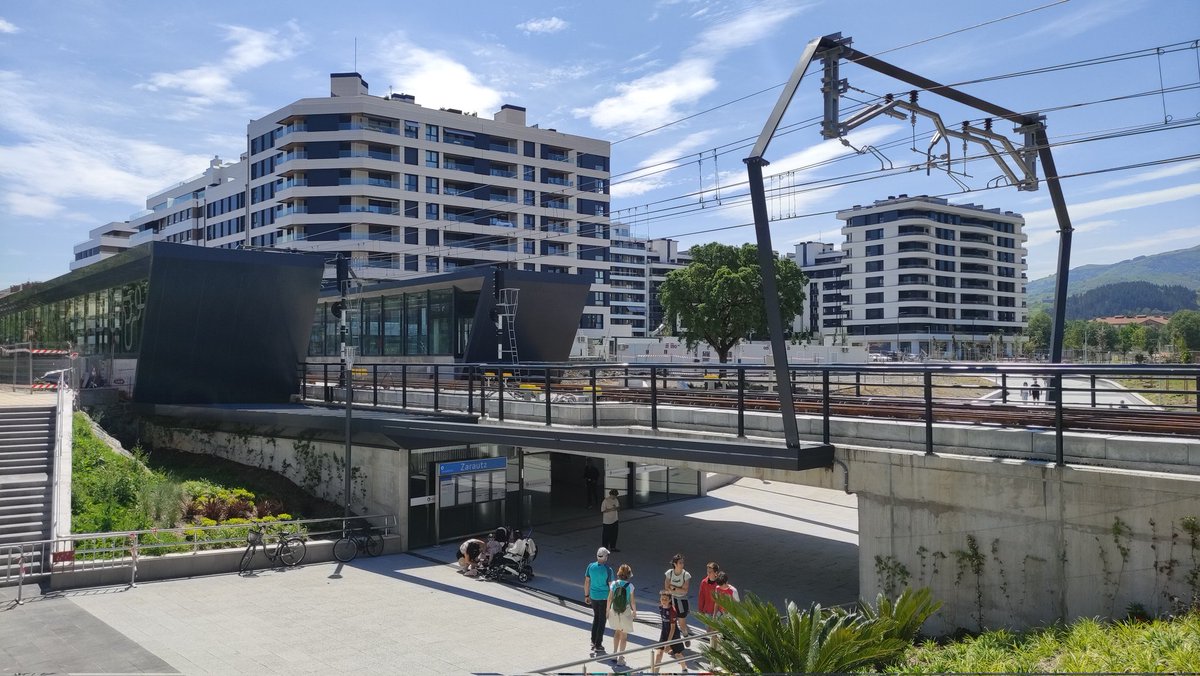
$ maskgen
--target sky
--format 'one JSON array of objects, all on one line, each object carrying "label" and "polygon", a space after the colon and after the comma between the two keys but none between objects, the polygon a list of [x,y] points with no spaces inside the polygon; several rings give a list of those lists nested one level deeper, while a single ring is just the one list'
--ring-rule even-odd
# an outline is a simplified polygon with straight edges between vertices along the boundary
[{"label": "sky", "polygon": [[[606,2],[329,3],[157,2],[82,0],[16,3],[0,5],[0,287],[63,275],[88,230],[143,210],[147,195],[202,172],[214,155],[233,161],[246,149],[246,123],[301,98],[328,96],[329,73],[358,70],[376,95],[411,93],[422,106],[455,108],[489,117],[505,103],[526,107],[530,124],[612,141],[612,215],[639,236],[676,238],[685,246],[714,241],[733,244],[755,241],[743,163],[805,46],[812,38],[840,32],[858,50],[942,83],[1018,112],[1043,112],[1074,230],[1071,265],[1102,264],[1200,244],[1200,6],[1196,0],[1017,0],[1001,3],[927,1],[617,0]],[[773,247],[784,252],[805,241],[841,242],[838,210],[901,194],[925,194],[1025,215],[1030,280],[1054,273],[1058,255],[1057,225],[1047,189],[1020,191],[997,180],[1002,170],[978,145],[939,144],[933,154],[948,157],[927,166],[932,122],[877,117],[838,140],[823,140],[814,122],[823,114],[819,70],[813,68],[802,83],[765,155]],[[906,98],[911,86],[843,61],[843,118],[889,92]],[[917,101],[953,128],[986,115],[925,92]],[[1021,144],[1010,123],[996,121],[993,129]]]}]

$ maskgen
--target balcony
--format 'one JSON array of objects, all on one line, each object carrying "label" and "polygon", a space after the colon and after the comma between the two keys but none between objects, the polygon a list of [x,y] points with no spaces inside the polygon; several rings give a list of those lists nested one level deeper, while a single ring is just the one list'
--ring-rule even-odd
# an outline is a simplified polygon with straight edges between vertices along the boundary
[{"label": "balcony", "polygon": [[515,178],[517,175],[516,171],[514,170],[495,168],[491,168],[489,174],[493,176],[511,178]]},{"label": "balcony", "polygon": [[569,162],[569,153],[567,152],[547,151],[543,153],[543,159],[554,161],[565,162]]},{"label": "balcony", "polygon": [[451,160],[446,160],[442,167],[446,169],[460,171],[464,172],[475,173],[475,168],[473,164],[466,164]]},{"label": "balcony", "polygon": [[276,163],[276,167],[282,166],[284,164],[296,160],[301,160],[308,159],[307,153],[303,151],[295,151],[293,152],[284,154]]},{"label": "balcony", "polygon": [[277,209],[275,214],[277,219],[296,214],[308,214],[307,207],[303,205],[294,205],[294,206]]},{"label": "balcony", "polygon": [[275,188],[277,192],[279,192],[296,187],[305,187],[308,185],[306,179],[300,178],[296,178],[277,183]]},{"label": "balcony", "polygon": [[574,187],[574,182],[566,178],[554,177],[547,176],[543,178],[543,183],[570,187]]},{"label": "balcony", "polygon": [[349,130],[361,130],[372,131],[394,135],[399,135],[402,131],[397,127],[371,123],[355,122],[350,123],[340,123],[337,128],[342,131]]},{"label": "balcony", "polygon": [[395,162],[399,162],[400,158],[396,155],[377,151],[359,150],[351,150],[347,151],[339,151],[338,158],[368,158]]},{"label": "balcony", "polygon": [[543,202],[541,206],[544,208],[557,209],[561,209],[565,210],[569,208],[569,200],[547,200]]},{"label": "balcony", "polygon": [[562,233],[565,234],[570,232],[570,227],[568,223],[562,222],[548,222],[543,224],[542,230],[546,232]]},{"label": "balcony", "polygon": [[399,212],[399,206],[386,207],[371,205],[360,206],[350,205],[339,205],[338,209],[338,213],[372,213],[384,215],[397,215]]},{"label": "balcony", "polygon": [[516,203],[517,200],[515,196],[501,193],[491,193],[489,196],[489,201],[498,202]]},{"label": "balcony", "polygon": [[512,228],[516,228],[514,222],[505,218],[495,217],[491,217],[487,220],[489,225]]},{"label": "balcony", "polygon": [[514,154],[517,152],[515,144],[504,144],[490,143],[488,147],[489,150]]},{"label": "balcony", "polygon": [[469,214],[462,214],[446,211],[443,215],[443,220],[457,222],[462,222],[473,223],[476,217]]},{"label": "balcony", "polygon": [[307,131],[306,125],[302,123],[295,123],[297,124],[288,125],[280,129],[277,135],[277,139],[288,135],[294,133]]},{"label": "balcony", "polygon": [[389,188],[399,188],[400,186],[397,182],[383,179],[365,178],[354,178],[346,179],[339,179],[338,185],[342,186],[351,185],[365,185]]}]

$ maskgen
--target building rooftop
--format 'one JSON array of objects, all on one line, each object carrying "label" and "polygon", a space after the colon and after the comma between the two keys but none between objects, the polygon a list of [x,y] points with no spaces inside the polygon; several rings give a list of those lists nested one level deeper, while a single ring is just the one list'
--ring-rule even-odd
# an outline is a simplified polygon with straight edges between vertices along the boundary
[{"label": "building rooftop", "polygon": [[945,206],[976,211],[993,214],[1020,218],[1021,214],[1010,211],[1005,211],[998,208],[989,208],[971,203],[953,204],[946,199],[924,195],[910,196],[906,194],[901,194],[896,196],[890,196],[885,199],[877,200],[871,205],[855,205],[851,208],[839,211],[838,214],[847,213],[859,210],[872,209],[889,206],[896,206],[918,202],[939,206]]}]

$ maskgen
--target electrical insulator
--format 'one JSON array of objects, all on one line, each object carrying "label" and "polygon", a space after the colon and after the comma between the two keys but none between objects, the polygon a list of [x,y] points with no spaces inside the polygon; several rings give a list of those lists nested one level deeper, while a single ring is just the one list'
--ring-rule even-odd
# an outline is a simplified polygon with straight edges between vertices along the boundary
[{"label": "electrical insulator", "polygon": [[984,128],[986,132],[991,132],[992,128],[992,118],[984,118]]}]

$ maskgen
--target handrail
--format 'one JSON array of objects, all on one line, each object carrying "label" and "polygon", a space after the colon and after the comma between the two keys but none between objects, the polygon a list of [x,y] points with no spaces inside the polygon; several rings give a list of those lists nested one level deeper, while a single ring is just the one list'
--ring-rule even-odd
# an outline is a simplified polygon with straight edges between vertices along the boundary
[{"label": "handrail", "polygon": [[[719,631],[712,631],[700,634],[691,634],[674,638],[669,640],[628,649],[624,651],[609,653],[604,653],[604,659],[609,659],[656,649],[678,643],[719,636]],[[587,659],[531,670],[531,673],[541,674],[552,673],[560,673],[567,669],[574,667],[585,667],[583,671],[586,673],[586,664],[599,661],[595,656]],[[698,656],[686,657],[668,661],[659,662],[658,666],[677,664],[693,660]],[[643,669],[626,667],[631,672],[645,671]],[[649,665],[644,669],[650,669]]]}]

